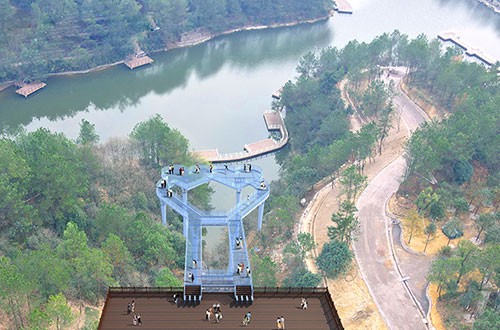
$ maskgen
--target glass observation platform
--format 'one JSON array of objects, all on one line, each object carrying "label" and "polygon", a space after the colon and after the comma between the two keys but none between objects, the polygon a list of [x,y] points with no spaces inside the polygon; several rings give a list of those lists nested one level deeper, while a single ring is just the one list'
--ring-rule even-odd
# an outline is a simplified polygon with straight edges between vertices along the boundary
[{"label": "glass observation platform", "polygon": [[[231,165],[199,165],[187,167],[180,165],[171,165],[163,168],[161,172],[161,178],[157,183],[156,191],[161,204],[162,223],[166,226],[167,222],[167,206],[183,217],[183,233],[186,239],[185,267],[184,280],[184,302],[199,303],[204,292],[233,292],[237,302],[248,303],[253,302],[253,285],[243,224],[243,219],[254,210],[258,208],[258,230],[262,229],[262,221],[265,202],[270,193],[267,182],[263,178],[262,169],[251,164]],[[203,267],[202,240],[202,230],[204,226],[219,226],[227,228],[229,249],[229,257],[227,269],[208,270]],[[226,211],[209,211],[201,210],[188,202],[188,192],[197,187],[211,182],[215,182],[235,190],[235,202],[233,207]],[[242,190],[247,187],[251,187],[253,192],[242,201],[241,197]]]}]

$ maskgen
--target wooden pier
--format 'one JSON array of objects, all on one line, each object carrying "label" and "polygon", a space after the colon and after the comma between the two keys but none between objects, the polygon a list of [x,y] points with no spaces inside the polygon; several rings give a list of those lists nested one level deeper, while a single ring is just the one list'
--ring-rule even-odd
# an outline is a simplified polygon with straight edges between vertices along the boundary
[{"label": "wooden pier", "polygon": [[194,155],[209,162],[215,163],[236,162],[245,160],[257,157],[274,152],[284,147],[288,142],[289,138],[287,130],[280,112],[265,112],[263,116],[268,131],[279,131],[281,135],[281,139],[278,141],[270,138],[250,143],[244,145],[243,151],[239,152],[221,154],[218,149],[198,150],[193,152]]},{"label": "wooden pier", "polygon": [[352,14],[353,12],[352,6],[345,0],[335,0],[335,5],[336,3],[335,9],[338,13],[347,14]]},{"label": "wooden pier", "polygon": [[272,98],[279,100],[281,98],[282,90],[283,92],[283,87],[282,87],[276,91],[272,94]]},{"label": "wooden pier", "polygon": [[144,56],[138,57],[134,57],[129,60],[125,61],[124,64],[131,69],[135,69],[135,68],[143,66],[151,63],[154,62],[151,58],[145,55]]},{"label": "wooden pier", "polygon": [[464,50],[466,55],[477,58],[479,60],[488,65],[493,65],[496,61],[487,55],[477,48],[471,47],[468,43],[461,39],[458,33],[451,31],[438,34],[438,38],[443,41],[447,42],[447,41],[451,42],[459,47]]},{"label": "wooden pier", "polygon": [[34,83],[28,83],[30,84],[25,83],[17,84],[18,87],[21,87],[16,90],[16,93],[21,95],[25,97],[27,97],[33,93],[45,87],[46,85],[45,83],[41,82],[36,82]]}]

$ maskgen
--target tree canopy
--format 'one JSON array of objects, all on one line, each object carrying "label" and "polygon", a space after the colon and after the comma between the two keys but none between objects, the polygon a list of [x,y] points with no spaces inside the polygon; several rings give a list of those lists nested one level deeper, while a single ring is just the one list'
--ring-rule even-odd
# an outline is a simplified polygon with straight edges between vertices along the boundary
[{"label": "tree canopy", "polygon": [[299,0],[163,0],[30,0],[16,1],[0,0],[0,39],[3,45],[0,49],[0,81],[40,79],[49,73],[87,69],[97,66],[122,60],[141,49],[147,51],[164,49],[180,41],[192,38],[200,33],[209,35],[247,26],[287,23],[327,17],[332,6],[332,1],[320,0],[303,1]]}]

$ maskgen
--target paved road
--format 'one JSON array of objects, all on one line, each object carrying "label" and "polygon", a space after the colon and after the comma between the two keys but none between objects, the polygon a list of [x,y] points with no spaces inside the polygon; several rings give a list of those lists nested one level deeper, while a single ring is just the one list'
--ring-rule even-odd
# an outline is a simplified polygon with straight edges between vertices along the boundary
[{"label": "paved road", "polygon": [[[361,230],[359,238],[354,244],[356,257],[363,276],[382,315],[390,329],[406,329],[410,330],[427,329],[422,321],[422,317],[402,282],[402,279],[395,267],[389,243],[388,230],[391,221],[386,217],[385,208],[387,200],[398,188],[406,166],[404,158],[400,156],[373,178],[359,198],[357,204]],[[425,114],[404,95],[398,94],[393,101],[402,118],[403,123],[410,131],[414,131],[420,123],[425,122]],[[397,83],[404,71],[399,69],[393,77]]]}]

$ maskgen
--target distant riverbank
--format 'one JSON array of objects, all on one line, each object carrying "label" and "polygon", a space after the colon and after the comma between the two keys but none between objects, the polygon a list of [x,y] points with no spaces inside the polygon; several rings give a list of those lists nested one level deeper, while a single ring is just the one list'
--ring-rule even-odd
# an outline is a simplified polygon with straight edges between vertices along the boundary
[{"label": "distant riverbank", "polygon": [[[210,33],[202,30],[194,31],[184,34],[179,41],[168,43],[165,48],[154,50],[150,53],[156,53],[180,48],[191,47],[208,41],[218,37],[238,32],[245,31],[268,29],[296,26],[302,24],[311,24],[326,20],[333,16],[334,11],[330,11],[329,15],[313,19],[266,25],[250,26],[246,26],[232,29],[218,33]],[[110,63],[83,70],[67,71],[55,73],[50,73],[45,77],[48,78],[58,76],[84,74],[103,70],[124,63],[125,60]],[[14,85],[18,81],[9,81],[0,84],[0,92]]]}]

